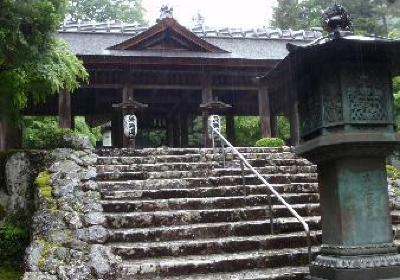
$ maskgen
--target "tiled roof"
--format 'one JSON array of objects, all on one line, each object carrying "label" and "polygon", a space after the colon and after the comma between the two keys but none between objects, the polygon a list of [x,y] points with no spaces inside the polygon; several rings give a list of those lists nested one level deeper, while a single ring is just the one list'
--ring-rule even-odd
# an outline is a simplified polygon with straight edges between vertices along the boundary
[{"label": "tiled roof", "polygon": [[[235,28],[215,28],[204,26],[187,28],[195,34],[202,38],[207,37],[238,38],[263,38],[286,39],[313,40],[321,36],[321,32],[317,31],[308,31],[302,30],[296,31],[290,30],[272,29],[265,27],[249,29]],[[143,25],[118,23],[105,23],[90,22],[86,23],[76,23],[78,24],[65,23],[60,27],[60,31],[68,32],[111,33],[122,33],[136,35],[146,30],[151,27],[147,24]]]},{"label": "tiled roof", "polygon": [[131,56],[182,57],[225,58],[232,58],[264,60],[282,60],[288,53],[286,46],[287,43],[298,45],[304,45],[308,44],[322,35],[317,31],[296,31],[264,28],[252,29],[235,29],[231,28],[219,29],[204,27],[188,28],[191,32],[208,42],[228,52],[228,53],[179,52],[153,51],[124,51],[108,50],[109,47],[119,44],[149,29],[148,25],[117,24],[103,23],[82,23],[78,24],[66,24],[61,27],[58,36],[67,41],[70,45],[71,51],[78,55],[85,56],[89,55],[102,56]]}]

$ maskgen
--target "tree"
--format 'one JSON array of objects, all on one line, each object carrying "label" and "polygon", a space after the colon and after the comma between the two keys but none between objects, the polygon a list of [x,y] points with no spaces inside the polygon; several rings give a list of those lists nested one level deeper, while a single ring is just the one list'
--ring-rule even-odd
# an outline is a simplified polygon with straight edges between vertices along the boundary
[{"label": "tree", "polygon": [[[363,34],[371,34],[387,36],[390,29],[391,25],[398,21],[394,20],[400,17],[399,1],[390,2],[387,0],[343,0],[338,2],[343,5],[354,19],[354,28],[356,33]],[[274,10],[272,26],[276,28],[287,29],[308,29],[321,26],[321,19],[322,11],[329,7],[333,2],[329,0],[305,0],[301,1],[295,0],[278,0],[278,5]]]},{"label": "tree", "polygon": [[80,60],[70,52],[66,43],[56,38],[56,32],[64,14],[65,2],[58,0],[1,0],[0,5],[0,119],[15,121],[19,120],[19,113],[29,102],[36,103],[45,100],[47,95],[56,93],[63,89],[72,91],[80,85],[77,79],[86,80],[88,75]]},{"label": "tree", "polygon": [[142,0],[69,0],[67,8],[67,19],[77,23],[78,20],[89,21],[94,20],[100,22],[104,22],[108,20],[120,20],[126,22],[132,22],[142,23],[144,22],[143,15],[145,10],[142,5]]}]

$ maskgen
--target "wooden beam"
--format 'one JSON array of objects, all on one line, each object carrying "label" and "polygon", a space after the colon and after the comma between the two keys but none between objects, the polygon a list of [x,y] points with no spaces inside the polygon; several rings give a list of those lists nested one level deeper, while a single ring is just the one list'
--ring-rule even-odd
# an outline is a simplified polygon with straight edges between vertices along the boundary
[{"label": "wooden beam", "polygon": [[[172,85],[146,84],[135,84],[131,85],[132,89],[156,89],[160,90],[164,89],[193,90],[202,90],[203,87],[200,85],[178,85],[170,84]],[[82,84],[80,88],[87,89],[122,89],[124,86],[121,84],[107,84],[101,83],[99,84],[96,83],[92,84]],[[226,90],[247,91],[256,91],[258,88],[255,86],[233,86],[228,85],[224,86],[212,86],[212,89],[217,90]]]},{"label": "wooden beam", "polygon": [[58,112],[59,118],[59,127],[62,128],[72,128],[72,123],[71,102],[71,96],[69,92],[62,90],[59,94],[59,108]]},{"label": "wooden beam", "polygon": [[260,124],[261,132],[261,136],[264,138],[270,138],[271,136],[271,123],[270,118],[271,116],[270,111],[269,96],[268,91],[266,86],[260,85],[258,94],[259,110]]}]

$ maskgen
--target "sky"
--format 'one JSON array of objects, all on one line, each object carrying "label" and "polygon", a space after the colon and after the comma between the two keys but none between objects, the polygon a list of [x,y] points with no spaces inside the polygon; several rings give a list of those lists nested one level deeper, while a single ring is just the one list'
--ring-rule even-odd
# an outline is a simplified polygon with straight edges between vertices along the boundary
[{"label": "sky", "polygon": [[205,25],[215,27],[234,27],[253,28],[268,25],[272,15],[272,6],[276,4],[275,0],[249,0],[245,1],[233,0],[142,0],[143,5],[147,11],[145,18],[150,22],[148,23],[153,24],[160,14],[160,9],[162,5],[168,4],[174,8],[174,18],[178,20],[182,25],[189,26],[193,25],[192,17],[199,12],[202,14],[205,19]]}]

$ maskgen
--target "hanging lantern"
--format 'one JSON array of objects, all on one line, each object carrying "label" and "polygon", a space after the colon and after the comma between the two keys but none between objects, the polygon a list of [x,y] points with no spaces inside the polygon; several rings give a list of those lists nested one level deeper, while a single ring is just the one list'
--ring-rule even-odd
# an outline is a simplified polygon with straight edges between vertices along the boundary
[{"label": "hanging lantern", "polygon": [[136,137],[137,133],[137,117],[134,115],[125,115],[123,121],[123,125],[124,135],[128,138],[132,138]]}]

